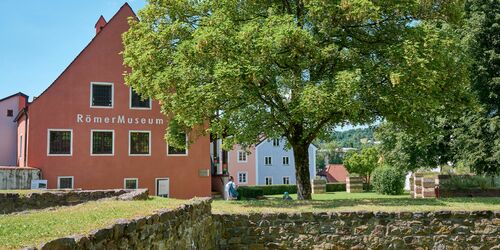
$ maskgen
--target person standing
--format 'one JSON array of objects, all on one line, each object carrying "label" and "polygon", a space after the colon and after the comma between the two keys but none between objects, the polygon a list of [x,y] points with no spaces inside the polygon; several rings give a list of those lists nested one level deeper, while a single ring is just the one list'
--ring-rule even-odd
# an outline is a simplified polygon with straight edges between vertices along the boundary
[{"label": "person standing", "polygon": [[235,183],[234,180],[233,176],[230,176],[229,181],[225,186],[225,196],[226,200],[230,200],[237,199],[238,194],[236,190],[237,188]]}]

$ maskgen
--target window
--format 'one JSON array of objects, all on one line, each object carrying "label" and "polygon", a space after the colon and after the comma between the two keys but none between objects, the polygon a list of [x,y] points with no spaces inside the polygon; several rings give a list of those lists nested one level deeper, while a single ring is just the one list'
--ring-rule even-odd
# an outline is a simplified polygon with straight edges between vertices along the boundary
[{"label": "window", "polygon": [[150,131],[129,131],[129,155],[140,156],[146,156],[150,155],[150,139],[151,135]]},{"label": "window", "polygon": [[48,132],[48,155],[59,156],[68,156],[72,155],[72,130],[67,129],[63,129],[57,130],[49,129]]},{"label": "window", "polygon": [[136,178],[125,178],[124,181],[124,189],[137,189],[138,187],[138,179]]},{"label": "window", "polygon": [[13,110],[12,109],[8,109],[7,112],[7,116],[9,117],[13,117]]},{"label": "window", "polygon": [[91,107],[106,108],[112,108],[113,106],[113,84],[111,83],[91,83]]},{"label": "window", "polygon": [[145,99],[134,91],[131,87],[130,90],[130,108],[135,109],[151,109],[151,98],[147,98]]},{"label": "window", "polygon": [[287,184],[286,185],[290,184],[290,178],[288,177],[283,177],[283,184]]},{"label": "window", "polygon": [[240,150],[236,153],[238,153],[238,157],[237,162],[242,163],[246,163],[247,161],[247,153],[245,151],[241,150]]},{"label": "window", "polygon": [[247,172],[238,172],[238,182],[241,183],[247,183]]},{"label": "window", "polygon": [[72,176],[60,176],[62,177],[58,177],[58,189],[73,189],[73,181],[74,177]]},{"label": "window", "polygon": [[266,156],[265,159],[265,165],[269,166],[272,165],[272,157],[270,156]]},{"label": "window", "polygon": [[289,157],[288,156],[284,156],[282,159],[283,163],[284,166],[288,166],[289,164]]},{"label": "window", "polygon": [[280,144],[280,140],[278,139],[273,139],[273,146],[278,147]]},{"label": "window", "polygon": [[91,155],[113,155],[114,153],[114,131],[112,130],[92,130],[91,133],[91,143],[92,141],[91,148]]},{"label": "window", "polygon": [[168,145],[167,146],[167,155],[171,155],[186,156],[188,153],[187,149],[188,145],[187,146],[188,139],[186,134],[184,133],[180,136],[184,135],[186,139],[186,143],[184,147],[182,148],[178,148]]},{"label": "window", "polygon": [[272,185],[272,177],[265,177],[265,185]]}]

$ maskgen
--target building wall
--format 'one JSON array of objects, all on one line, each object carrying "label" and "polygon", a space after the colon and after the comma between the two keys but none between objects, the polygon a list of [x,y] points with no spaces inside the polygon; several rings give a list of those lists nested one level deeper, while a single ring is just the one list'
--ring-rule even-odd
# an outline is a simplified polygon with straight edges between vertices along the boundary
[{"label": "building wall", "polygon": [[[188,156],[167,156],[167,145],[164,140],[167,118],[161,114],[159,102],[153,101],[152,110],[133,110],[129,108],[130,90],[124,83],[123,72],[127,70],[123,65],[123,60],[120,53],[123,49],[121,35],[129,28],[127,18],[134,15],[129,6],[125,4],[103,29],[72,63],[55,81],[47,90],[30,105],[29,122],[28,165],[42,169],[43,178],[48,180],[48,188],[57,188],[57,176],[74,176],[74,188],[93,189],[124,188],[124,178],[138,178],[138,188],[149,188],[151,195],[156,193],[156,178],[170,178],[170,197],[185,198],[210,195],[210,177],[200,177],[199,170],[210,170],[209,138],[205,136],[198,139],[189,147]],[[72,156],[47,156],[48,129],[73,129]],[[92,129],[114,130],[114,156],[90,156],[91,144],[90,137]],[[113,108],[90,108],[90,82],[110,82],[114,84]],[[129,156],[129,130],[151,130],[151,156]],[[103,117],[102,123],[87,123],[87,115],[94,117]],[[163,124],[148,124],[149,119],[163,119]],[[125,123],[118,123],[116,117],[125,116]],[[133,124],[128,124],[128,118],[133,118]],[[103,119],[109,117],[108,123]],[[140,122],[135,123],[137,117]],[[141,122],[143,117],[145,124]]]},{"label": "building wall", "polygon": [[[256,146],[256,158],[257,160],[256,165],[258,180],[257,185],[264,185],[266,176],[270,176],[273,180],[273,184],[283,184],[283,177],[289,177],[290,184],[296,184],[294,155],[292,150],[285,150],[284,146],[285,146],[286,141],[281,138],[279,147],[275,147],[272,140],[265,140]],[[312,144],[309,148],[309,163],[310,179],[313,179],[315,175],[315,156],[317,150]],[[272,156],[272,166],[266,166],[265,164],[265,156]],[[282,163],[282,157],[287,156],[289,157],[289,165],[285,167]]]},{"label": "building wall", "polygon": [[[256,185],[255,152],[255,147],[252,147],[246,150],[248,151],[247,158],[247,162],[238,162],[238,151],[243,150],[239,145],[235,145],[232,150],[228,151],[228,162],[229,174],[234,177],[237,185]],[[247,183],[240,183],[238,179],[238,172],[247,172]]]},{"label": "building wall", "polygon": [[[14,96],[0,102],[0,162],[0,166],[15,166],[17,162],[17,154],[16,156],[17,148],[17,125],[14,120],[18,113],[20,108],[19,103],[20,103],[19,99],[22,98],[18,96]],[[13,116],[7,116],[7,110],[11,110],[9,109],[13,110]]]}]

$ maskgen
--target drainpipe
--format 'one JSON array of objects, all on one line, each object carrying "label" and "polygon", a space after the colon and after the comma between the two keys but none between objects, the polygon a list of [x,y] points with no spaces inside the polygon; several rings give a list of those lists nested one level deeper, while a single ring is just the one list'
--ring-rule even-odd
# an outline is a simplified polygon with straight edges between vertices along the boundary
[{"label": "drainpipe", "polygon": [[24,166],[27,167],[27,157],[26,159],[27,153],[27,140],[28,134],[27,136],[28,124],[28,111],[27,108],[25,113],[26,117],[25,122],[25,126],[24,147],[24,154],[23,158],[24,162]]}]

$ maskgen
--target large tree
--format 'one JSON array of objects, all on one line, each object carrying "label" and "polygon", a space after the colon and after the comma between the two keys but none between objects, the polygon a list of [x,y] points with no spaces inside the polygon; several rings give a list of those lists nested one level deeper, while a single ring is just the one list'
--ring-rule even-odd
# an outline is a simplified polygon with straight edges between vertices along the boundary
[{"label": "large tree", "polygon": [[467,77],[462,60],[463,53],[450,26],[461,17],[462,1],[422,0],[234,0],[195,1],[191,0],[151,0],[139,13],[139,21],[131,20],[131,28],[124,36],[124,63],[132,70],[126,73],[126,83],[142,94],[160,100],[163,112],[171,118],[166,139],[175,143],[178,131],[201,127],[208,128],[201,131],[225,139],[225,147],[237,142],[248,147],[264,135],[269,138],[285,137],[294,154],[299,199],[312,199],[308,165],[308,147],[315,138],[342,124],[364,124],[383,118],[406,127],[423,127],[427,117],[453,109],[460,101]]}]

